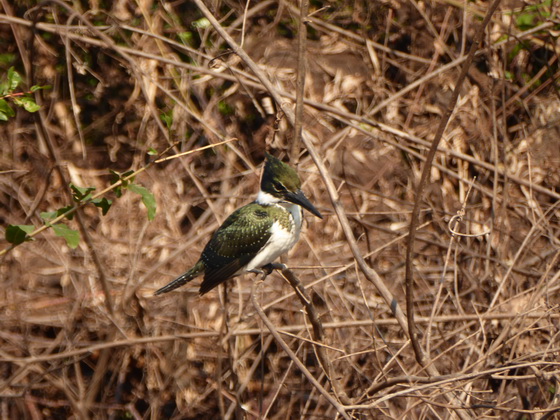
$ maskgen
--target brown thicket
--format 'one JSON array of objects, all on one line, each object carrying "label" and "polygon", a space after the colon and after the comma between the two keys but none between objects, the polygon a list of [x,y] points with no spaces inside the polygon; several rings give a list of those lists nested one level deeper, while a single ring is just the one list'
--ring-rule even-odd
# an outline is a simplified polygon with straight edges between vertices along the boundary
[{"label": "brown thicket", "polygon": [[[39,213],[73,205],[68,184],[102,190],[111,184],[110,170],[122,173],[147,167],[134,180],[155,194],[158,215],[150,222],[139,195],[126,190],[119,199],[112,190],[104,195],[114,203],[106,216],[89,204],[63,223],[81,232],[80,246],[73,250],[49,228],[14,249],[0,241],[0,418],[5,419],[243,418],[254,419],[346,418],[405,419],[466,418],[559,419],[560,323],[560,89],[560,2],[503,1],[491,16],[471,63],[465,60],[491,2],[414,1],[313,1],[302,24],[299,1],[287,1],[67,2],[0,1],[0,77],[13,65],[29,85],[52,86],[35,94],[42,111],[33,115],[18,107],[16,115],[0,125],[0,231],[11,225],[44,225]],[[197,280],[168,295],[154,297],[152,292],[193,265],[210,235],[232,210],[254,199],[265,149],[297,165],[307,195],[326,218],[308,217],[301,240],[284,260],[290,270],[273,272],[263,283],[254,275],[245,275],[200,298]],[[452,110],[422,194],[417,190],[430,145],[448,110]],[[407,298],[412,305],[421,359],[414,351],[405,316]],[[293,133],[297,97],[303,98],[303,140]],[[413,206],[419,198],[419,220],[413,245],[407,241]],[[408,249],[412,258],[411,294],[406,294],[405,264]],[[154,164],[153,150],[170,156],[187,151],[196,152]],[[464,82],[456,84],[462,69],[468,70]],[[196,151],[228,139],[227,144]],[[298,38],[304,24],[308,36]]]}]

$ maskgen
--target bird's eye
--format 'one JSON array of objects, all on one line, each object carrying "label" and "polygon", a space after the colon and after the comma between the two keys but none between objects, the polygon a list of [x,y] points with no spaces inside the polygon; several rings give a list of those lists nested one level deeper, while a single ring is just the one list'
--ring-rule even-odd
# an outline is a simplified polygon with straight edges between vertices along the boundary
[{"label": "bird's eye", "polygon": [[286,190],[285,186],[279,182],[273,182],[273,188],[277,191],[279,192],[284,191]]}]

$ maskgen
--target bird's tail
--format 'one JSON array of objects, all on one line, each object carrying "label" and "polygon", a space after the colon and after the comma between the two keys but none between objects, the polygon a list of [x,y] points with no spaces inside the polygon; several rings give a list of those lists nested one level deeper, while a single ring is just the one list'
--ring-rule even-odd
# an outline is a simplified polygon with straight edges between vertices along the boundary
[{"label": "bird's tail", "polygon": [[205,268],[204,261],[200,260],[189,270],[174,280],[158,290],[153,294],[156,296],[165,293],[169,292],[187,283],[204,272]]}]

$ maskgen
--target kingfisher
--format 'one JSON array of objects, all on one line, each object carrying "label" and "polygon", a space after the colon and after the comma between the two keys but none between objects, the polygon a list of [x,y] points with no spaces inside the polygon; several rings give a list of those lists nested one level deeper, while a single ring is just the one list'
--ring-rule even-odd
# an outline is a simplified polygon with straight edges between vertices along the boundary
[{"label": "kingfisher", "polygon": [[246,272],[269,272],[275,267],[272,263],[279,257],[290,250],[298,242],[303,220],[303,209],[322,219],[322,215],[307,198],[301,189],[301,181],[295,169],[268,153],[264,153],[266,158],[259,191],[256,200],[234,211],[215,232],[205,247],[199,259],[193,267],[165,286],[156,291],[155,296],[169,292],[189,282],[200,275],[204,276],[199,291],[201,296],[227,280]]}]

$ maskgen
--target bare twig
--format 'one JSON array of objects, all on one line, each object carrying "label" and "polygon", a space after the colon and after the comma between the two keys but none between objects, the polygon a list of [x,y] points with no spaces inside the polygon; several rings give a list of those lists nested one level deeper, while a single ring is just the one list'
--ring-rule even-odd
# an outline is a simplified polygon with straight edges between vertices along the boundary
[{"label": "bare twig", "polygon": [[[0,354],[0,362],[19,363],[27,364],[40,363],[68,358],[99,351],[108,348],[116,348],[142,345],[186,339],[215,338],[221,336],[219,331],[205,331],[204,332],[180,333],[150,337],[141,337],[103,342],[64,352],[26,357],[14,357]],[[435,322],[444,324],[449,323],[465,322],[482,320],[493,321],[509,321],[518,317],[519,313],[488,313],[480,315],[474,314],[438,316],[431,319],[427,317],[419,317],[416,322],[424,324]],[[380,319],[376,320],[360,320],[323,323],[323,328],[335,329],[342,328],[356,328],[369,327],[374,325],[383,327],[398,325],[396,319]],[[544,313],[539,310],[522,314],[526,319],[537,319],[548,318],[552,320],[560,320],[560,313]],[[243,328],[229,332],[234,336],[248,336],[262,333],[260,328]],[[282,327],[280,333],[289,332],[297,332],[305,329],[305,325],[296,324]],[[550,352],[560,351],[558,348],[551,348]]]},{"label": "bare twig", "polygon": [[295,117],[294,126],[294,134],[291,151],[291,159],[296,168],[299,161],[300,143],[303,125],[304,106],[305,84],[307,65],[306,53],[307,41],[307,24],[309,4],[309,0],[301,0],[300,13],[298,27],[298,44],[297,67],[296,92]]},{"label": "bare twig", "polygon": [[485,17],[480,27],[476,32],[473,42],[460,74],[455,84],[455,88],[443,115],[427,155],[423,168],[422,174],[416,190],[416,197],[410,223],[409,234],[407,239],[406,260],[406,271],[405,275],[407,300],[406,301],[408,326],[409,334],[416,358],[417,362],[422,366],[429,366],[429,372],[433,375],[438,375],[437,371],[433,365],[429,365],[419,343],[419,333],[414,320],[414,295],[413,262],[414,247],[417,227],[419,220],[420,207],[423,200],[424,191],[430,174],[432,163],[436,153],[438,145],[441,139],[459,96],[460,91],[476,52],[483,38],[486,26],[488,25],[494,12],[500,3],[500,0],[494,0],[489,8]]},{"label": "bare twig", "polygon": [[263,282],[254,282],[252,287],[251,296],[253,305],[258,315],[265,324],[277,342],[282,348],[298,368],[304,375],[318,392],[336,409],[341,416],[348,420],[351,420],[345,409],[338,401],[331,396],[328,392],[313,376],[297,356],[282,338],[272,323],[268,318],[259,304],[256,297],[258,292],[257,287]]},{"label": "bare twig", "polygon": [[[313,335],[314,341],[321,342],[324,340],[324,333],[322,324],[317,314],[314,306],[310,297],[296,275],[288,268],[284,267],[281,271],[282,276],[289,282],[296,292],[296,294],[305,309],[305,312],[312,326]],[[324,347],[318,345],[314,345],[314,349],[330,383],[339,399],[345,404],[351,404],[352,402],[342,387],[337,377],[333,364],[328,356]]]},{"label": "bare twig", "polygon": [[[476,176],[470,185],[461,207],[457,212],[450,220],[448,224],[448,227],[451,233],[451,237],[446,256],[436,295],[432,308],[430,319],[433,319],[440,308],[439,300],[443,290],[447,269],[450,259],[451,251],[454,247],[456,237],[465,235],[456,231],[458,226],[466,212],[466,208],[469,196],[476,178]],[[432,321],[428,325],[426,333],[426,353],[430,356],[431,350]],[[489,232],[485,232],[479,235],[483,235]],[[471,235],[474,236],[479,236],[477,235]]]},{"label": "bare twig", "polygon": [[[428,148],[431,143],[412,134],[389,125],[374,120],[368,117],[351,113],[335,107],[308,99],[304,99],[304,103],[317,109],[331,114],[344,120],[348,120],[372,126],[384,132],[412,142]],[[235,82],[238,78],[225,73],[221,73],[202,67],[160,56],[137,49],[116,45],[113,47],[130,55],[155,60],[161,63],[182,68],[215,77]],[[483,161],[465,153],[438,145],[438,152],[473,164],[502,176],[506,176],[503,169],[493,163]],[[79,40],[93,46],[104,47],[104,42],[99,40],[71,32],[64,33],[70,38]],[[432,78],[463,63],[466,56],[458,58],[452,65],[446,65],[436,70],[427,78],[423,78],[418,81],[426,82]],[[544,194],[560,201],[560,193],[535,183],[532,188],[537,192]],[[250,76],[237,69],[232,69],[249,79],[243,81],[245,85],[261,90],[267,90],[262,84],[258,83]],[[28,20],[8,16],[0,15],[0,20],[28,27],[32,25]],[[519,34],[516,39],[521,39],[538,31],[546,29],[554,24],[546,23]],[[59,33],[63,28],[53,25],[38,22],[37,28],[50,33]],[[530,186],[529,180],[508,173],[509,179],[520,185]],[[415,81],[403,89],[402,93],[398,92],[399,97],[420,84]],[[296,96],[286,91],[278,90],[279,94],[284,98],[295,100]],[[493,48],[503,45],[515,38],[496,43]],[[384,102],[385,106],[389,104]]]},{"label": "bare twig", "polygon": [[[149,168],[153,163],[160,163],[194,153],[207,149],[216,147],[236,140],[238,139],[234,138],[217,143],[205,146],[163,158],[159,158],[112,184],[108,187],[91,196],[88,200],[83,201],[51,220],[49,224],[41,226],[34,231],[28,234],[27,237],[31,238],[36,236],[51,226],[73,214],[78,210],[82,208],[97,198],[101,197],[110,191],[124,184],[123,183],[132,179]],[[10,246],[0,251],[0,256],[4,255],[16,246]],[[174,146],[174,144],[161,153],[164,154]]]}]

